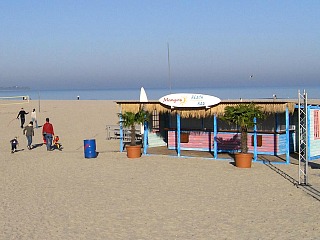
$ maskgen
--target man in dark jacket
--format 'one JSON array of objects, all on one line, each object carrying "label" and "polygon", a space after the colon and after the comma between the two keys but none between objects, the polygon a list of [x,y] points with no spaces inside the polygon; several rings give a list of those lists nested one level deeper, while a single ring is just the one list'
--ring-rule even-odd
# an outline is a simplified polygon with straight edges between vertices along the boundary
[{"label": "man in dark jacket", "polygon": [[26,115],[29,113],[25,111],[24,108],[21,108],[21,109],[18,114],[17,118],[18,120],[20,116],[21,123],[21,127],[22,129],[25,122],[25,115]]}]

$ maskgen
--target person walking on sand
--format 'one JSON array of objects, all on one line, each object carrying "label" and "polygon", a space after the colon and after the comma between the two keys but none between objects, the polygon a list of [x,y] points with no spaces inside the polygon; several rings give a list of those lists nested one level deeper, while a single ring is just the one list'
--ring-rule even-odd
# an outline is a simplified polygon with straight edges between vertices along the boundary
[{"label": "person walking on sand", "polygon": [[34,108],[33,111],[31,113],[31,120],[34,124],[35,122],[35,127],[38,128],[37,118],[36,114],[36,110]]},{"label": "person walking on sand", "polygon": [[25,111],[24,108],[21,108],[21,109],[18,114],[17,117],[18,120],[20,116],[21,123],[21,127],[22,129],[25,122],[25,115],[26,115],[29,113]]},{"label": "person walking on sand", "polygon": [[46,143],[47,151],[51,151],[53,150],[52,147],[52,142],[54,134],[54,132],[53,125],[50,123],[49,118],[46,118],[46,122],[43,126],[42,133],[46,140]]},{"label": "person walking on sand", "polygon": [[10,140],[11,146],[11,153],[14,153],[17,149],[17,145],[19,144],[16,136],[14,139]]},{"label": "person walking on sand", "polygon": [[27,147],[30,151],[32,148],[31,143],[32,145],[32,138],[34,135],[33,123],[31,120],[30,122],[23,130],[23,135],[26,135],[27,141],[27,145],[28,143]]}]

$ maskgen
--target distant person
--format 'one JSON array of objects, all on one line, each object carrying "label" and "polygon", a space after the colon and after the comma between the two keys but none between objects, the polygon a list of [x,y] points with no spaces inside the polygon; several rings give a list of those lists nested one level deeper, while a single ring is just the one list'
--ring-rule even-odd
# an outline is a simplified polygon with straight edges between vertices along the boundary
[{"label": "distant person", "polygon": [[54,132],[53,125],[50,123],[49,118],[46,118],[46,122],[43,126],[42,133],[45,138],[46,142],[47,151],[51,151],[53,150],[52,147],[52,142],[54,134]]},{"label": "distant person", "polygon": [[30,151],[32,148],[32,138],[34,135],[33,123],[31,120],[30,122],[23,130],[23,135],[26,135],[27,141],[27,147]]},{"label": "distant person", "polygon": [[34,124],[35,122],[35,127],[38,128],[37,118],[36,111],[34,108],[33,111],[31,113],[31,120]]},{"label": "distant person", "polygon": [[24,108],[21,108],[21,109],[18,114],[17,117],[18,120],[20,116],[21,123],[21,127],[22,129],[25,122],[25,115],[26,115],[29,113],[25,111]]},{"label": "distant person", "polygon": [[18,143],[19,144],[16,136],[14,139],[10,140],[11,148],[11,153],[12,153],[16,152],[17,148]]}]

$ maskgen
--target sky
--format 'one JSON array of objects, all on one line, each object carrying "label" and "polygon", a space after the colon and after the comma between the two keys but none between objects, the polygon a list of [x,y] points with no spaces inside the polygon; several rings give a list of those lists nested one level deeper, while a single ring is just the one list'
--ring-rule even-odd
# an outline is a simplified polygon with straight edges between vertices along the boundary
[{"label": "sky", "polygon": [[144,88],[169,88],[173,87],[196,88],[263,86],[320,86],[320,0],[255,0],[249,1],[181,0],[65,0],[12,0],[0,2],[0,87],[15,86],[27,86],[33,89],[95,89]]}]

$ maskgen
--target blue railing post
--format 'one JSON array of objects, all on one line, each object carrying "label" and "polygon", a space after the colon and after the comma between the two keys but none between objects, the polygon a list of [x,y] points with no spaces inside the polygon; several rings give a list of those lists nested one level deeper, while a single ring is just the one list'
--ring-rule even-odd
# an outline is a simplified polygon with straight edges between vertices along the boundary
[{"label": "blue railing post", "polygon": [[252,160],[256,162],[257,160],[257,120],[255,116],[254,119],[254,160]]},{"label": "blue railing post", "polygon": [[177,140],[176,138],[177,144],[177,154],[179,158],[180,156],[180,150],[181,152],[180,146],[181,148],[180,144],[181,140],[180,142],[181,136],[181,124],[180,122],[181,118],[179,113],[177,113]]},{"label": "blue railing post", "polygon": [[148,144],[148,122],[146,121],[144,121],[144,128],[143,143],[143,152],[145,156],[147,154]]},{"label": "blue railing post", "polygon": [[[120,152],[123,152],[124,148],[123,143],[123,134],[124,136],[123,131],[123,127],[121,114],[119,116],[119,121],[120,137]],[[119,112],[121,113],[121,111]]]},{"label": "blue railing post", "polygon": [[287,106],[286,109],[286,113],[285,111],[286,119],[286,163],[289,164],[290,162],[290,142],[289,125],[289,111]]},{"label": "blue railing post", "polygon": [[214,115],[214,127],[213,125],[214,133],[214,137],[213,135],[214,143],[214,159],[217,159],[218,155],[218,151],[217,140],[217,117],[218,116]]}]

